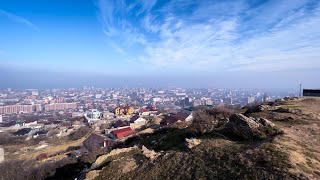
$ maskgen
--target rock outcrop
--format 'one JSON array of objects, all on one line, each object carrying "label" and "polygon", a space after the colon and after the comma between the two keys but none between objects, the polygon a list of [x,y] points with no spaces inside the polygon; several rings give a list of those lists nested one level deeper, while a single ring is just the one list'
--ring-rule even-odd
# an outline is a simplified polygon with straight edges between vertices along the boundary
[{"label": "rock outcrop", "polygon": [[196,146],[200,144],[201,142],[201,140],[200,139],[196,139],[194,138],[190,139],[186,138],[185,141],[186,139],[186,146],[190,149],[191,149]]},{"label": "rock outcrop", "polygon": [[259,118],[247,117],[241,114],[235,114],[231,116],[229,121],[226,125],[226,130],[233,135],[238,137],[242,139],[261,139],[265,138],[269,135],[273,135],[273,134],[278,132],[278,130],[273,123],[268,120],[264,118]]},{"label": "rock outcrop", "polygon": [[95,169],[103,165],[104,162],[105,164],[105,162],[109,157],[119,155],[119,154],[129,152],[136,149],[140,149],[136,146],[134,146],[132,147],[119,149],[115,149],[113,150],[109,153],[98,157],[94,163],[92,164],[91,169]]},{"label": "rock outcrop", "polygon": [[252,107],[247,110],[245,114],[257,112],[266,111],[271,111],[275,110],[279,108],[278,106],[262,105],[258,105],[253,107]]},{"label": "rock outcrop", "polygon": [[303,111],[299,109],[296,109],[282,108],[282,107],[274,110],[274,111],[282,113],[289,113],[301,115],[303,114]]},{"label": "rock outcrop", "polygon": [[88,172],[86,175],[86,176],[85,180],[93,180],[97,177],[99,176],[100,170],[95,170]]},{"label": "rock outcrop", "polygon": [[156,158],[161,154],[154,151],[155,150],[150,150],[144,146],[142,146],[142,151],[143,155],[150,159],[152,161],[156,159]]},{"label": "rock outcrop", "polygon": [[275,127],[275,124],[264,118],[257,118],[255,121],[259,122],[262,126],[267,127],[271,127],[269,128]]},{"label": "rock outcrop", "polygon": [[243,139],[252,139],[261,137],[263,135],[259,130],[259,123],[256,122],[254,118],[249,118],[241,114],[235,114],[230,117],[229,121],[226,125],[226,129],[231,133]]},{"label": "rock outcrop", "polygon": [[127,173],[132,171],[138,167],[138,165],[135,159],[133,158],[126,158],[124,159],[118,159],[113,162],[113,163],[117,163],[119,167],[118,171],[120,171],[122,173]]}]

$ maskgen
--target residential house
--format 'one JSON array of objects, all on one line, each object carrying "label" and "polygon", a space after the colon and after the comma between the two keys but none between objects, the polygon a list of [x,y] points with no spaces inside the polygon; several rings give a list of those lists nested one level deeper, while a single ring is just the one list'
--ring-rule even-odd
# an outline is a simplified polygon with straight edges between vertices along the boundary
[{"label": "residential house", "polygon": [[174,116],[177,120],[178,118],[178,122],[186,121],[186,120],[190,115],[191,114],[187,113],[180,112],[174,115]]},{"label": "residential house", "polygon": [[129,127],[124,128],[111,131],[110,136],[115,139],[120,139],[126,137],[135,133],[135,131]]},{"label": "residential house", "polygon": [[91,152],[97,151],[98,150],[102,148],[108,148],[112,146],[113,145],[113,141],[110,139],[104,136],[95,134],[96,133],[92,133],[86,140],[84,140],[83,144],[86,149]]},{"label": "residential house", "polygon": [[113,127],[116,128],[128,126],[130,124],[128,122],[120,120],[116,121],[114,124],[113,122]]},{"label": "residential house", "polygon": [[160,124],[163,125],[170,125],[175,123],[178,122],[178,119],[172,115],[167,115],[161,120]]},{"label": "residential house", "polygon": [[133,116],[130,120],[130,127],[133,129],[137,129],[145,125],[146,125],[147,121],[147,120],[142,117],[141,117],[137,115]]},{"label": "residential house", "polygon": [[134,108],[132,106],[128,106],[128,105],[126,106],[119,106],[114,109],[114,113],[119,116],[126,115],[132,115],[134,112]]},{"label": "residential house", "polygon": [[142,116],[155,116],[156,115],[158,111],[154,110],[147,109],[143,109],[140,114]]}]

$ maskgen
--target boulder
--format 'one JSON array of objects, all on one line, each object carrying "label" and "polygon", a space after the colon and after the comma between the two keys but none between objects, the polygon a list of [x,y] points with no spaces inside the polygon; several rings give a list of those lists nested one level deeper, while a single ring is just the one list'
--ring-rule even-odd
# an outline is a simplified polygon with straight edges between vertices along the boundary
[{"label": "boulder", "polygon": [[100,170],[95,170],[88,172],[86,175],[86,176],[85,180],[93,180],[97,177],[99,176]]},{"label": "boulder", "polygon": [[250,108],[246,111],[246,114],[251,113],[265,111],[272,111],[277,109],[280,108],[276,106],[264,105],[257,105],[259,106],[255,106]]},{"label": "boulder", "polygon": [[265,136],[265,134],[259,130],[260,123],[257,122],[254,118],[250,117],[250,118],[245,116],[241,114],[233,114],[230,118],[228,123],[226,125],[226,130],[234,135],[235,135],[243,139],[257,139],[264,138]]},{"label": "boulder", "polygon": [[135,159],[133,158],[123,158],[125,159],[120,159],[113,161],[113,163],[117,163],[119,167],[118,172],[125,173],[131,172],[131,171],[135,170],[138,166],[138,165]]},{"label": "boulder", "polygon": [[289,113],[301,115],[303,114],[303,111],[299,109],[294,109],[284,108],[280,107],[280,108],[274,110],[274,111],[282,113]]},{"label": "boulder", "polygon": [[103,165],[108,158],[113,156],[120,155],[118,154],[129,152],[133,150],[138,149],[137,145],[132,147],[119,149],[115,149],[110,152],[110,153],[103,155],[99,156],[93,164],[92,163],[91,169],[95,169]]},{"label": "boulder", "polygon": [[225,129],[225,130],[233,135],[242,139],[263,139],[267,137],[268,136],[272,136],[280,134],[284,131],[275,126],[275,124],[268,120],[264,118],[259,118],[247,117],[241,114],[235,114],[230,117],[230,121],[226,124]]},{"label": "boulder", "polygon": [[142,146],[142,151],[143,155],[150,159],[152,161],[156,159],[156,158],[161,154],[154,151],[155,150],[150,150],[144,146]]},{"label": "boulder", "polygon": [[189,149],[191,149],[196,146],[200,144],[201,142],[201,140],[200,139],[196,139],[194,138],[190,139],[186,138],[185,141],[186,139],[186,144]]},{"label": "boulder", "polygon": [[256,121],[257,122],[261,124],[262,126],[269,127],[275,127],[275,124],[268,120],[264,118],[257,118]]}]

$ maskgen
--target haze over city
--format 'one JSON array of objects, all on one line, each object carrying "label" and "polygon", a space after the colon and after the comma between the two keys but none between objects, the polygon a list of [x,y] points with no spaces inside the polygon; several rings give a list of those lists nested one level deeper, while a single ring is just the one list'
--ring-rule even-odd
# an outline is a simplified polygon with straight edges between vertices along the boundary
[{"label": "haze over city", "polygon": [[319,59],[320,55],[320,5],[318,0],[272,0],[206,1],[198,0],[158,1],[154,0],[146,1],[70,0],[66,1],[58,0],[47,1],[31,0],[27,1],[15,0],[0,0],[0,87],[27,88],[80,87],[84,85],[92,85],[100,87],[166,87],[170,86],[193,87],[271,88],[280,88],[293,89],[298,87],[301,81],[305,87],[316,88],[320,86],[319,81],[314,81],[320,71]]}]

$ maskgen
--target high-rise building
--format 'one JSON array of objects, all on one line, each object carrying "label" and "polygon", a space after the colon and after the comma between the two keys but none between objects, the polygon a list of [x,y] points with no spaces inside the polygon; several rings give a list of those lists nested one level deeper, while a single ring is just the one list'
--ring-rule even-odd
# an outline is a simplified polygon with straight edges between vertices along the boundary
[{"label": "high-rise building", "polygon": [[233,102],[232,103],[232,98],[230,97],[226,97],[224,98],[223,99],[223,103],[225,104],[229,104],[230,106]]},{"label": "high-rise building", "polygon": [[270,97],[265,93],[264,93],[262,101],[265,102],[266,102],[270,101]]},{"label": "high-rise building", "polygon": [[193,105],[193,106],[197,106],[206,105],[206,101],[204,100],[194,100]]},{"label": "high-rise building", "polygon": [[44,106],[44,110],[47,111],[53,111],[62,110],[73,109],[77,109],[77,107],[76,103],[51,103],[53,104],[48,104]]},{"label": "high-rise building", "polygon": [[35,111],[38,112],[42,111],[42,108],[40,104],[36,104],[35,107]]},{"label": "high-rise building", "polygon": [[249,98],[248,96],[247,103],[250,104],[254,103],[255,99],[253,96],[250,96]]},{"label": "high-rise building", "polygon": [[23,113],[32,113],[34,110],[34,106],[32,105],[12,105],[8,106],[0,106],[0,114],[18,114],[22,112]]},{"label": "high-rise building", "polygon": [[209,98],[205,98],[205,105],[213,105],[213,101]]}]

